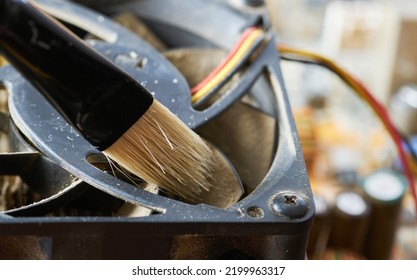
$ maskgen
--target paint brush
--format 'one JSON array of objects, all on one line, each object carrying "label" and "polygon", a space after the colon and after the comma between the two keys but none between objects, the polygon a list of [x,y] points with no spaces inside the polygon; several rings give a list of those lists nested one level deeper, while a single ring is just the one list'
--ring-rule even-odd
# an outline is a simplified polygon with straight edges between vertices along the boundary
[{"label": "paint brush", "polygon": [[109,158],[133,174],[152,184],[192,202],[198,201],[202,193],[209,190],[210,165],[212,164],[212,151],[202,139],[157,100],[133,78],[91,47],[56,20],[43,12],[28,0],[0,0],[0,51],[7,59],[65,118],[73,126],[96,148]]}]

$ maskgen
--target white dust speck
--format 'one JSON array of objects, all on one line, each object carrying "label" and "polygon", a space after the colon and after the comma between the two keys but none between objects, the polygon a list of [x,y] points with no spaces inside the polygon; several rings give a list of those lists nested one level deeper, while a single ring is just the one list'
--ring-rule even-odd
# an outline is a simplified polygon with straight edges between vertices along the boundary
[{"label": "white dust speck", "polygon": [[132,51],[128,54],[130,54],[130,57],[134,59],[138,57],[138,54],[134,51]]}]

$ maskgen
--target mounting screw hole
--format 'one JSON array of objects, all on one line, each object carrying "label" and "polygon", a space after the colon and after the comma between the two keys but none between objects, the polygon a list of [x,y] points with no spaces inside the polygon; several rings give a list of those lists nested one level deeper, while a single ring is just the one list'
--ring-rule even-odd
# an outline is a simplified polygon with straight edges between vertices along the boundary
[{"label": "mounting screw hole", "polygon": [[136,64],[136,69],[139,70],[143,68],[147,64],[148,60],[147,58],[139,58]]},{"label": "mounting screw hole", "polygon": [[263,218],[264,216],[264,212],[262,208],[255,206],[248,208],[247,211],[248,215],[253,218],[260,219],[258,218]]}]

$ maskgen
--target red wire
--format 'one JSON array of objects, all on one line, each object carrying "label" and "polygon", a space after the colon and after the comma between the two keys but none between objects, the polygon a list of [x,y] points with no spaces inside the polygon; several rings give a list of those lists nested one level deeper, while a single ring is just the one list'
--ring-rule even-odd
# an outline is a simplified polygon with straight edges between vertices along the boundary
[{"label": "red wire", "polygon": [[416,212],[417,214],[417,193],[412,173],[409,164],[408,165],[406,154],[403,147],[401,138],[398,133],[389,116],[384,106],[378,102],[375,98],[365,86],[359,81],[353,77],[352,78],[356,84],[362,89],[365,96],[370,104],[374,107],[375,111],[381,118],[384,122],[387,129],[390,133],[395,144],[397,148],[399,156],[403,164],[403,169],[409,185],[414,201]]},{"label": "red wire", "polygon": [[242,35],[239,40],[231,51],[217,67],[205,78],[191,89],[191,95],[193,95],[197,92],[209,82],[214,76],[218,74],[218,73],[233,57],[250,34],[258,28],[256,27],[251,27],[247,29],[246,29]]}]

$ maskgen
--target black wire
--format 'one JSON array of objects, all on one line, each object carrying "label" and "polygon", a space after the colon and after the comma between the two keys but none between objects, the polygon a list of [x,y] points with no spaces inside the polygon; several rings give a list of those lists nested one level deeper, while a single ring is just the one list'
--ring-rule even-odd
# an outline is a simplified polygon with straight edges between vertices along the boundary
[{"label": "black wire", "polygon": [[313,60],[306,59],[302,58],[294,57],[282,54],[280,54],[280,57],[281,59],[293,62],[299,62],[305,64],[315,65],[324,66],[324,65],[317,61]]},{"label": "black wire", "polygon": [[354,89],[350,83],[345,77],[341,75],[336,71],[329,65],[313,59],[307,59],[296,57],[289,55],[280,54],[281,59],[288,61],[297,62],[305,64],[312,65],[320,66],[328,70],[332,73],[334,74],[347,84],[347,85],[353,89]]},{"label": "black wire", "polygon": [[320,66],[328,70],[337,76],[349,86],[353,88],[349,81],[343,76],[341,75],[337,72],[329,65],[313,59],[307,59],[296,57],[289,55],[280,54],[281,59],[294,62],[297,62],[310,65],[315,65]]}]

